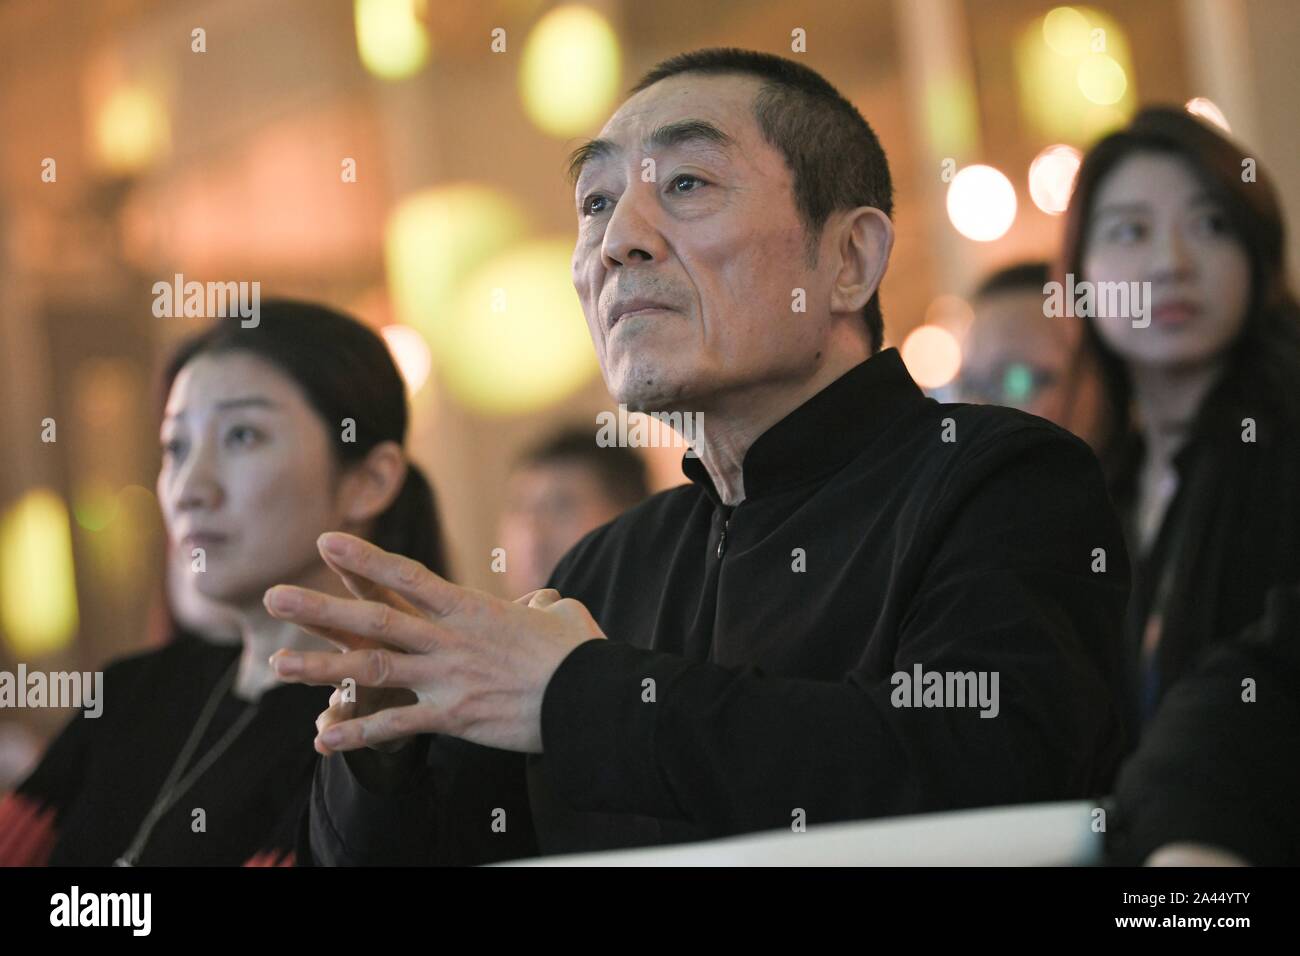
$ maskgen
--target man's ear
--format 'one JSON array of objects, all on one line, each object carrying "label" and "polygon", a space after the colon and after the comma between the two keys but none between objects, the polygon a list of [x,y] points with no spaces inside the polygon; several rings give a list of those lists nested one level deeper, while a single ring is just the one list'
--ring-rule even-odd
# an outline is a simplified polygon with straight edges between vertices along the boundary
[{"label": "man's ear", "polygon": [[839,263],[831,295],[831,313],[860,313],[877,290],[884,276],[894,240],[894,232],[891,220],[878,208],[863,206],[840,214],[835,252]]},{"label": "man's ear", "polygon": [[339,504],[345,520],[351,524],[362,525],[371,521],[387,510],[399,493],[405,481],[407,470],[407,462],[401,447],[394,441],[386,441],[373,446],[362,460],[347,464],[339,487]]}]

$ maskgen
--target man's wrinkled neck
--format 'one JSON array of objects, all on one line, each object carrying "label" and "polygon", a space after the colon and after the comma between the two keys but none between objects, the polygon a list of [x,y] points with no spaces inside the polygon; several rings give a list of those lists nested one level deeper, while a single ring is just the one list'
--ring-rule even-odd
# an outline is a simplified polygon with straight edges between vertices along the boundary
[{"label": "man's wrinkled neck", "polygon": [[841,348],[827,354],[808,375],[791,376],[709,396],[707,401],[699,402],[702,411],[694,447],[723,504],[734,507],[745,500],[743,465],[748,451],[763,434],[802,405],[869,357],[865,347],[861,350]]}]

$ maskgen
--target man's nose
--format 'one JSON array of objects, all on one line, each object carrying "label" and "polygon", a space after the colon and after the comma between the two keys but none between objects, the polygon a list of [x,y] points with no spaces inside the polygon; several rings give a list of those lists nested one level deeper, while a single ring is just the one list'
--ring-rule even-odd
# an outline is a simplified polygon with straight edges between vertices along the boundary
[{"label": "man's nose", "polygon": [[661,217],[657,202],[657,185],[636,180],[625,191],[616,204],[606,228],[602,246],[602,254],[606,268],[638,262],[662,261],[667,255],[667,245],[661,230]]}]

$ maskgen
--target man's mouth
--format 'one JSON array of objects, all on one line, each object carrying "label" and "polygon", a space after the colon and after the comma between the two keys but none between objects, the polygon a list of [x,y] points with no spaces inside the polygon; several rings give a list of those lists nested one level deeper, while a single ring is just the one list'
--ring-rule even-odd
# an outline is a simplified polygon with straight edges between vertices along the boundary
[{"label": "man's mouth", "polygon": [[628,297],[614,303],[610,310],[610,319],[608,323],[608,330],[612,331],[617,325],[625,319],[647,314],[658,312],[672,311],[671,307],[662,302],[644,297]]},{"label": "man's mouth", "polygon": [[624,312],[614,317],[610,327],[611,331],[622,321],[629,318],[661,312],[671,311],[665,307],[655,306],[649,306],[647,307],[639,308]]}]

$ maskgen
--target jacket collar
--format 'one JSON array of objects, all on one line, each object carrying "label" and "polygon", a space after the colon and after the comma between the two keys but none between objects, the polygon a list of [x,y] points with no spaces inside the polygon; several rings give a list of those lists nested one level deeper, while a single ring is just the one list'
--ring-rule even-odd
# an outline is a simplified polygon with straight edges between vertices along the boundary
[{"label": "jacket collar", "polygon": [[[768,429],[749,448],[741,465],[746,501],[825,478],[844,467],[903,414],[929,401],[911,378],[897,350],[890,347],[854,367]],[[692,454],[683,457],[682,472],[720,506],[721,499],[701,461]]]}]

